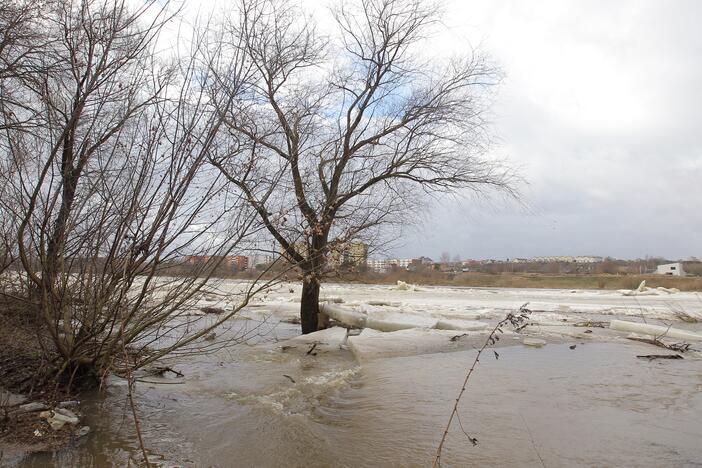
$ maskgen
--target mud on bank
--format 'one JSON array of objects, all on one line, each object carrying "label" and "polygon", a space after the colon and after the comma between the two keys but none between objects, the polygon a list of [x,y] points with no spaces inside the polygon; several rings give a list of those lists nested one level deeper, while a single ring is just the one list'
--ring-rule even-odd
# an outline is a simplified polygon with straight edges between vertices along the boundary
[{"label": "mud on bank", "polygon": [[[0,449],[0,461],[11,459],[14,455],[31,452],[49,452],[68,446],[76,437],[76,425],[68,424],[58,429],[53,429],[45,417],[41,416],[42,411],[49,410],[63,401],[69,401],[71,397],[64,387],[55,380],[55,370],[47,358],[46,349],[42,349],[38,335],[41,331],[33,320],[30,311],[19,301],[0,297],[0,377]],[[32,403],[36,404],[37,408],[27,410]]]}]

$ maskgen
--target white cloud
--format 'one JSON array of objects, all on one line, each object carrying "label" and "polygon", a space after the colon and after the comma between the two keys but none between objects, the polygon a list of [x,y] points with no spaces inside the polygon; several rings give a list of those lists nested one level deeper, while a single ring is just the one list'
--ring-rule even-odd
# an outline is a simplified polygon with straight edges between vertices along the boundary
[{"label": "white cloud", "polygon": [[[437,56],[465,52],[469,44],[478,45],[493,56],[507,74],[495,106],[495,130],[502,143],[495,151],[497,156],[508,156],[531,184],[524,192],[529,209],[447,201],[438,210],[428,210],[426,222],[430,227],[412,232],[396,253],[404,256],[437,255],[444,250],[474,258],[497,258],[553,254],[591,254],[630,257],[661,255],[673,258],[702,255],[700,202],[702,198],[702,89],[702,38],[698,22],[702,15],[702,2],[691,0],[671,2],[648,0],[552,0],[544,1],[498,0],[447,0],[445,26],[426,49]],[[331,31],[331,19],[326,8],[335,1],[304,0],[304,11],[319,18],[322,31]],[[184,3],[190,16],[229,5],[221,0]]]},{"label": "white cloud", "polygon": [[570,1],[523,2],[502,0],[454,1],[449,4],[444,45],[454,48],[458,38],[481,44],[501,65],[508,75],[497,102],[495,128],[503,143],[497,152],[508,155],[514,163],[522,167],[530,185],[525,194],[531,210],[502,209],[498,211],[455,205],[425,221],[434,227],[414,234],[398,252],[402,255],[437,254],[444,250],[470,257],[508,257],[547,254],[595,254],[625,257],[660,255],[676,258],[702,254],[699,233],[702,228],[699,201],[702,197],[702,128],[698,112],[702,105],[702,61],[702,37],[696,20],[701,17],[702,4],[693,1],[668,3],[651,1],[608,2]]}]

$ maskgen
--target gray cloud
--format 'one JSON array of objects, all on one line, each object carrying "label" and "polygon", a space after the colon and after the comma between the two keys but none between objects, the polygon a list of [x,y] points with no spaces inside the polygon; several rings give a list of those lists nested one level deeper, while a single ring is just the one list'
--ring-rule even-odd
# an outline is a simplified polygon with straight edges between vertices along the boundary
[{"label": "gray cloud", "polygon": [[486,1],[449,3],[445,44],[455,44],[456,37],[483,44],[508,74],[495,106],[495,129],[502,143],[495,150],[496,156],[508,156],[531,184],[524,191],[527,208],[450,200],[424,217],[430,227],[411,232],[395,253],[402,256],[426,254],[437,257],[442,250],[472,258],[502,258],[520,256],[582,254],[609,255],[625,258],[659,255],[671,258],[702,256],[700,201],[702,197],[702,87],[702,39],[697,21],[702,15],[702,3],[692,1],[667,3],[650,1],[611,2],[557,1],[548,2]]}]

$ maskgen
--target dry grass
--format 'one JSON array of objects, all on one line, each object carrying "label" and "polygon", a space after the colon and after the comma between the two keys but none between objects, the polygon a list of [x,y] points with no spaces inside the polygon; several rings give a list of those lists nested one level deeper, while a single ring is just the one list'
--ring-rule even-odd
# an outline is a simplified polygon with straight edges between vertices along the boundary
[{"label": "dry grass", "polygon": [[654,287],[678,288],[682,291],[702,291],[702,277],[671,277],[655,275],[568,275],[507,273],[497,274],[475,273],[461,273],[451,274],[432,271],[426,272],[398,272],[385,275],[368,275],[345,279],[362,283],[393,284],[399,280],[420,285],[430,285],[482,287],[519,288],[589,289],[601,289],[610,290],[635,288],[645,279],[647,286]]},{"label": "dry grass", "polygon": [[[27,304],[0,295],[0,382],[0,388],[24,395],[31,401],[40,401],[51,404],[71,398],[54,380],[55,370],[45,349],[42,349],[38,336],[41,332],[40,324],[35,320],[35,312]],[[47,452],[62,448],[74,438],[75,426],[68,424],[58,431],[51,429],[47,421],[41,418],[38,412],[21,412],[16,405],[0,401],[0,465],[4,466],[1,454],[6,453]]]},{"label": "dry grass", "polygon": [[42,344],[40,338],[42,331],[41,325],[35,319],[35,312],[23,302],[0,296],[0,373],[3,377],[0,386],[11,391],[33,397],[45,396],[55,393],[56,389],[54,378],[55,370],[51,361],[52,356]]}]

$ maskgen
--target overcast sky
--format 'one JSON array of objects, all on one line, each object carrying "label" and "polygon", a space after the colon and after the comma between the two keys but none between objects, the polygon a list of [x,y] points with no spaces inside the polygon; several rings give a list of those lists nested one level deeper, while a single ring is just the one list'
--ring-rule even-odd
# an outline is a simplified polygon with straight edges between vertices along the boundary
[{"label": "overcast sky", "polygon": [[[523,1],[519,0],[446,0],[444,26],[429,51],[466,52],[472,44],[490,54],[506,75],[494,107],[494,133],[500,141],[494,149],[495,157],[507,157],[529,184],[523,190],[523,204],[499,201],[446,200],[426,211],[420,228],[407,228],[402,241],[386,255],[404,257],[429,256],[436,259],[445,251],[463,258],[507,258],[549,255],[596,255],[629,258],[661,256],[673,259],[702,256],[702,30],[702,1],[582,0]],[[323,29],[332,26],[327,9],[335,0],[300,0],[310,14],[315,15]],[[185,4],[193,11],[219,2],[210,0]]]},{"label": "overcast sky", "polygon": [[702,35],[699,21],[702,16],[702,1],[579,1],[457,0],[448,2],[444,43],[447,49],[471,42],[491,54],[507,75],[494,109],[495,131],[501,142],[494,153],[508,156],[530,184],[524,191],[525,208],[514,204],[447,201],[440,209],[433,209],[425,217],[426,228],[408,231],[403,245],[389,253],[404,257],[427,255],[437,259],[443,250],[465,258],[507,258],[543,255],[599,255],[630,259],[647,255],[679,258],[702,255]]}]

